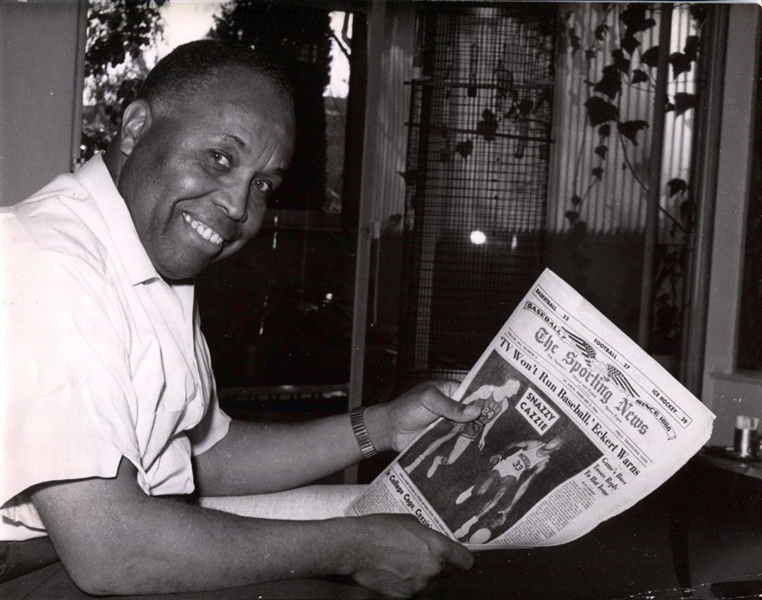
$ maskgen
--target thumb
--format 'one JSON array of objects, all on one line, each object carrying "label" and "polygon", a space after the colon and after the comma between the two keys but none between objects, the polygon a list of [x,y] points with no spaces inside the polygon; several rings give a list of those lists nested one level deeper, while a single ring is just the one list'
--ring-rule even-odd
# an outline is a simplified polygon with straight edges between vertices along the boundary
[{"label": "thumb", "polygon": [[467,405],[449,399],[444,408],[441,415],[452,421],[464,423],[472,421],[479,416],[481,412],[481,408],[472,404]]}]

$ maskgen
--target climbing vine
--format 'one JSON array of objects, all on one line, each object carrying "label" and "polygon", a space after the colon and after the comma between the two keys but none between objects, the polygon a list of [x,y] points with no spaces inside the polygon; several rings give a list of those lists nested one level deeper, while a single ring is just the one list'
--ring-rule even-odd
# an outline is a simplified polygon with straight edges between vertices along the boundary
[{"label": "climbing vine", "polygon": [[[564,217],[568,224],[573,260],[579,268],[590,262],[585,243],[588,230],[583,208],[604,181],[608,171],[618,168],[630,173],[642,199],[648,196],[648,156],[650,152],[648,133],[651,127],[648,114],[633,114],[630,98],[646,94],[654,106],[660,46],[652,41],[661,16],[659,6],[642,3],[600,3],[592,6],[581,5],[566,11],[561,32],[572,57],[582,61],[584,90],[582,101],[586,121],[574,167],[573,183]],[[680,317],[685,307],[684,292],[690,235],[693,228],[694,203],[689,183],[681,176],[667,177],[660,207],[660,231],[654,283],[654,307],[651,348],[653,352],[673,354],[679,349]],[[680,49],[669,54],[668,61],[670,84],[664,106],[667,113],[673,113],[674,128],[682,126],[681,120],[697,107],[697,94],[677,82],[684,82],[686,74],[697,75],[700,41],[698,35],[688,34],[677,42]],[[689,13],[694,22],[704,21],[704,7],[692,6]],[[589,160],[582,160],[591,147],[593,155]],[[594,19],[585,19],[587,10],[593,11]],[[615,148],[621,161],[612,162]]]}]

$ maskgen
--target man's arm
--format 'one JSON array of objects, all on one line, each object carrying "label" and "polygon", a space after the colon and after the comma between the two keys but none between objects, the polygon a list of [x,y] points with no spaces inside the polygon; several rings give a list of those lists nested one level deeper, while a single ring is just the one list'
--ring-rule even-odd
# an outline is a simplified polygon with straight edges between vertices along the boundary
[{"label": "man's arm", "polygon": [[[251,422],[233,422],[227,435],[211,449],[196,457],[194,463],[194,475],[198,491],[203,495],[241,495],[271,492],[299,487],[342,469],[363,458],[351,428],[348,415],[338,415],[302,424],[266,424]],[[365,410],[364,419],[371,441],[377,450],[402,450],[428,425],[441,416],[460,422],[472,421],[479,413],[479,408],[473,410],[448,398],[458,385],[450,382],[421,384],[392,402],[370,407]]]},{"label": "man's arm", "polygon": [[258,582],[336,574],[352,576],[360,583],[388,594],[407,596],[419,591],[447,564],[469,569],[473,558],[465,548],[419,524],[414,518],[390,515],[299,522],[251,519],[145,495],[136,482],[136,468],[124,458],[114,479],[92,479],[46,484],[29,491],[64,565],[75,583],[86,592],[96,594],[142,594],[216,589]]},{"label": "man's arm", "polygon": [[[192,591],[234,586],[248,583],[331,574],[350,575],[362,584],[394,596],[408,596],[425,588],[429,579],[447,565],[468,569],[473,561],[469,551],[408,516],[385,515],[318,521],[274,521],[246,518],[145,495],[136,482],[136,468],[124,458],[115,479],[89,479],[46,484],[30,489],[30,495],[63,562],[76,584],[87,592],[99,594],[129,594]],[[346,416],[336,416],[310,424],[270,428],[263,425],[235,424],[224,439],[196,459],[200,492],[210,494],[252,493],[294,487],[354,462],[362,456]],[[419,431],[441,415],[464,422],[477,416],[442,393],[451,393],[452,386],[424,384],[390,403],[366,410],[366,425],[372,441],[379,450],[402,450]]]},{"label": "man's arm", "polygon": [[[197,491],[205,496],[260,494],[284,490],[302,486],[362,460],[362,454],[350,426],[349,414],[333,416],[306,423],[290,424],[269,424],[253,422],[233,421],[226,436],[210,449],[194,458],[194,475]],[[373,413],[369,410],[365,411],[366,428],[371,424]]]}]

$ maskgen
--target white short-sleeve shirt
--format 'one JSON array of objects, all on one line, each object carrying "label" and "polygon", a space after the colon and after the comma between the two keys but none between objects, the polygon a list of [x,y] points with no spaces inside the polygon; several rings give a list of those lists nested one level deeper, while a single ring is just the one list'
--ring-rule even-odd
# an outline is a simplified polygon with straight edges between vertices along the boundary
[{"label": "white short-sleeve shirt", "polygon": [[149,495],[184,494],[194,491],[191,455],[204,452],[226,435],[230,421],[218,405],[207,345],[200,330],[192,284],[170,285],[158,275],[139,240],[127,208],[99,155],[73,175],[61,175],[34,196],[0,213],[2,248],[2,280],[0,284],[0,394],[0,540],[21,540],[45,535],[44,525],[24,492],[38,483],[94,477],[114,477],[123,456],[137,468],[139,486]]}]

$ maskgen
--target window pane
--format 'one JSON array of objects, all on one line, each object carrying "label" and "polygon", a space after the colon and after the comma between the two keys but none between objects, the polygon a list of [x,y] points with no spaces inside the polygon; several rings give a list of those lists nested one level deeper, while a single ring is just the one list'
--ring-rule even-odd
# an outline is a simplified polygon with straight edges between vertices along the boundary
[{"label": "window pane", "polygon": [[747,217],[746,243],[741,304],[741,310],[737,354],[737,369],[762,371],[762,104],[761,100],[762,88],[762,60],[758,58],[759,64],[753,152],[749,202]]}]

